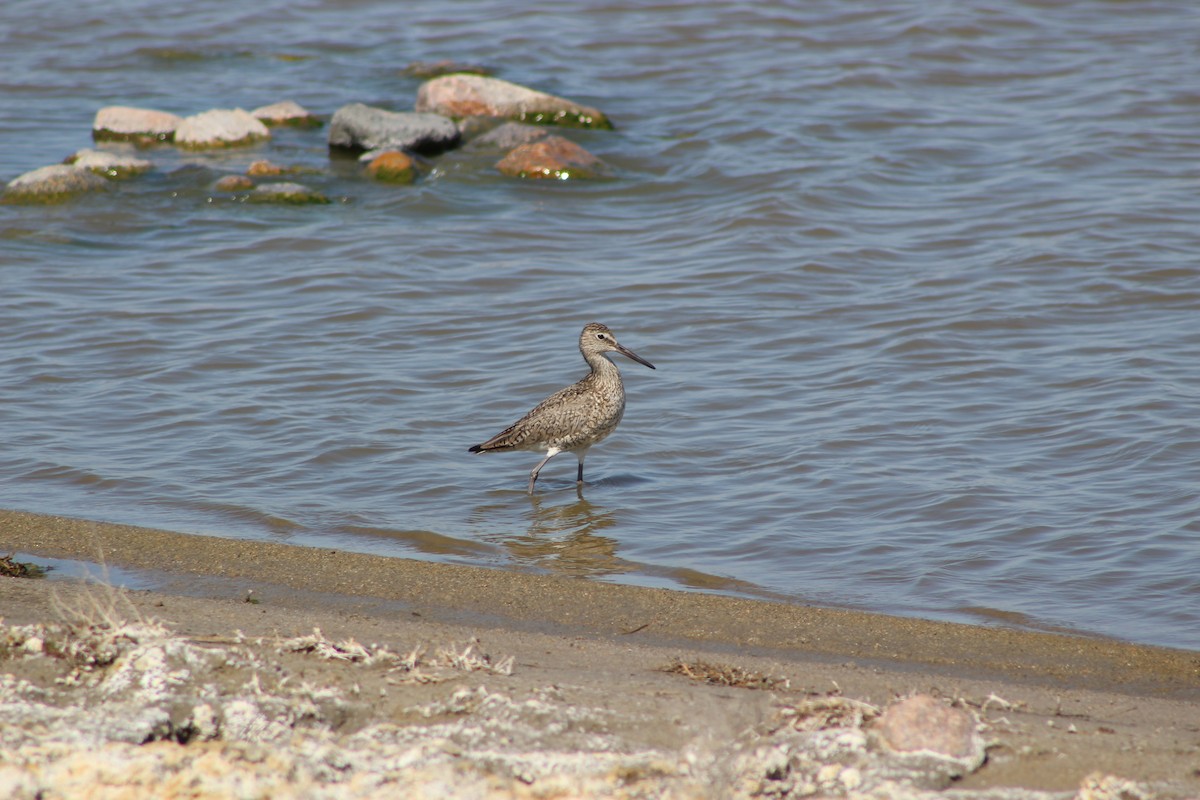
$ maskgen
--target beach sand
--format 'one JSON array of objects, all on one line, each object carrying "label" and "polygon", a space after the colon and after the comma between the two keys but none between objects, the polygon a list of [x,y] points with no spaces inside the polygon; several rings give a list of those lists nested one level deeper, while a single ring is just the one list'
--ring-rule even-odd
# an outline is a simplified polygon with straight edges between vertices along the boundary
[{"label": "beach sand", "polygon": [[155,590],[123,590],[80,580],[0,579],[0,797],[840,797],[1200,797],[1200,654],[1095,638],[919,620],[865,613],[162,531],[0,510],[0,553],[82,560],[156,575]]}]

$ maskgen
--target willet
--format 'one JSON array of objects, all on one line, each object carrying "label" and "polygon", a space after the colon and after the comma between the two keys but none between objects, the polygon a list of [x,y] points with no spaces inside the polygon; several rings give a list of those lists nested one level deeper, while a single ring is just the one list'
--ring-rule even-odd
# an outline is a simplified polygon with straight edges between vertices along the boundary
[{"label": "willet", "polygon": [[518,450],[543,451],[547,454],[530,473],[528,492],[532,494],[541,468],[554,456],[562,452],[573,452],[578,460],[577,484],[582,485],[584,459],[589,448],[609,436],[621,420],[625,409],[625,394],[619,370],[604,354],[615,351],[653,370],[654,365],[618,343],[610,328],[598,323],[588,323],[580,335],[579,348],[591,371],[586,377],[546,398],[517,422],[487,441],[469,448],[469,452],[513,451]]}]

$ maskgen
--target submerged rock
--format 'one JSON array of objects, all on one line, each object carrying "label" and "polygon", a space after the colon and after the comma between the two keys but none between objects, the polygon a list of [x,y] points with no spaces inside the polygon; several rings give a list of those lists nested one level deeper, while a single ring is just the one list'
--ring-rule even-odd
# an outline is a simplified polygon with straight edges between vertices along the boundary
[{"label": "submerged rock", "polygon": [[199,149],[244,146],[270,138],[270,132],[266,125],[241,108],[229,110],[225,109],[215,109],[185,118],[176,130],[174,140],[177,145],[188,148]]},{"label": "submerged rock", "polygon": [[319,127],[322,123],[318,118],[306,109],[293,101],[287,100],[259,107],[251,111],[250,114],[268,126]]},{"label": "submerged rock", "polygon": [[610,177],[613,171],[606,163],[582,147],[562,137],[553,135],[541,140],[519,146],[510,151],[496,166],[501,173],[513,177],[535,179],[574,180]]},{"label": "submerged rock", "polygon": [[395,112],[359,103],[353,103],[342,107],[333,116],[330,125],[328,141],[330,147],[364,151],[396,149],[433,155],[457,146],[461,138],[459,130],[452,121],[441,115],[429,113]]},{"label": "submerged rock", "polygon": [[222,192],[234,192],[250,190],[254,187],[254,183],[250,178],[240,175],[225,175],[214,183],[214,190]]},{"label": "submerged rock", "polygon": [[139,175],[153,168],[153,164],[147,160],[115,153],[90,149],[82,149],[67,159],[66,163],[89,170],[99,175],[110,178],[125,178]]},{"label": "submerged rock", "polygon": [[97,140],[114,140],[164,142],[172,140],[176,130],[182,122],[182,118],[174,114],[156,110],[122,106],[109,106],[99,109],[93,123],[93,138]]},{"label": "submerged rock", "polygon": [[374,155],[367,165],[367,171],[370,176],[381,181],[397,183],[411,183],[415,178],[415,165],[413,159],[408,155],[402,152],[394,150],[387,150]]},{"label": "submerged rock", "polygon": [[253,177],[274,176],[284,175],[289,169],[265,159],[261,159],[253,162],[247,167],[246,174]]},{"label": "submerged rock", "polygon": [[286,182],[278,182],[258,185],[250,194],[248,198],[251,202],[291,204],[303,205],[308,204],[327,204],[331,202],[325,195],[319,192],[301,184]]},{"label": "submerged rock", "polygon": [[466,64],[447,59],[432,62],[418,61],[412,62],[405,67],[402,74],[423,79],[427,79],[444,75],[458,73],[467,73],[479,75],[489,75],[493,72],[488,68],[480,65]]},{"label": "submerged rock", "polygon": [[33,203],[51,203],[60,202],[82,193],[107,189],[108,181],[88,169],[74,165],[59,164],[39,168],[23,174],[12,180],[6,185],[3,196],[6,201]]},{"label": "submerged rock", "polygon": [[506,122],[472,139],[469,144],[469,148],[483,150],[490,149],[507,151],[519,146],[543,139],[550,135],[546,128],[517,122]]},{"label": "submerged rock", "polygon": [[613,127],[607,116],[597,109],[513,83],[490,77],[466,74],[451,74],[429,80],[420,87],[415,107],[417,111],[433,112],[456,118],[482,115],[508,118],[529,123],[586,128],[609,129]]}]

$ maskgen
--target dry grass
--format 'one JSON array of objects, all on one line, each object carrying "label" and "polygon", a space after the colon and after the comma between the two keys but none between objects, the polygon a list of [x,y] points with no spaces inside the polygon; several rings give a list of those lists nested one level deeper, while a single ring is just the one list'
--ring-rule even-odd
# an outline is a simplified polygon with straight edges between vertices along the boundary
[{"label": "dry grass", "polygon": [[778,715],[784,723],[796,730],[809,732],[837,728],[862,728],[864,724],[881,715],[881,709],[868,703],[832,694],[813,698],[796,703],[789,704],[779,709]]},{"label": "dry grass", "polygon": [[789,679],[766,675],[760,672],[746,670],[739,667],[721,664],[715,664],[699,660],[688,662],[676,659],[660,669],[664,672],[681,675],[695,681],[715,685],[758,690],[784,691],[790,688]]},{"label": "dry grass", "polygon": [[438,683],[469,672],[480,671],[501,675],[511,675],[515,659],[510,656],[493,661],[490,655],[477,651],[478,640],[472,640],[464,646],[441,646],[431,656],[424,645],[415,647],[404,656],[379,645],[364,645],[352,639],[335,642],[326,639],[318,627],[310,635],[292,638],[279,643],[280,652],[308,653],[327,659],[387,667],[389,673],[388,680],[393,683]]}]

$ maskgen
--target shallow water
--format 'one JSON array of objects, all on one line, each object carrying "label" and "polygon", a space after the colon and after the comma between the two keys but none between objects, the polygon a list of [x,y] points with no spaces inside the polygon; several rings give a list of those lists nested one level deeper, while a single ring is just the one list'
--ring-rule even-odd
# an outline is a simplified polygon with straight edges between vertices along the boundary
[{"label": "shallow water", "polygon": [[[322,131],[280,131],[270,145],[216,154],[145,151],[159,169],[112,192],[53,207],[0,206],[0,503],[10,507],[176,529],[664,586],[733,592],[933,618],[1097,633],[1148,643],[1200,648],[1200,375],[1200,238],[1200,93],[1194,87],[1196,11],[1173,3],[813,3],[788,11],[767,3],[611,4],[512,4],[259,3],[250,11],[127,1],[93,11],[54,0],[5,6],[0,34],[0,177],[6,180],[87,146],[96,109],[114,103],[187,113],[293,99],[320,115],[355,101],[409,110],[420,82],[401,73],[410,61],[449,58],[492,66],[499,76],[596,105],[615,119],[617,131],[568,133],[616,168],[615,181],[546,185],[501,179],[488,156],[455,153],[433,160],[415,187],[363,182],[351,162],[329,159]],[[580,327],[602,320],[658,371],[621,360],[630,402],[622,429],[588,455],[588,485],[577,495],[569,454],[550,462],[532,499],[523,490],[537,454],[474,456],[465,452],[585,370],[574,346]],[[263,157],[320,170],[301,179],[338,201],[318,208],[254,206],[211,191],[213,179]]]}]

